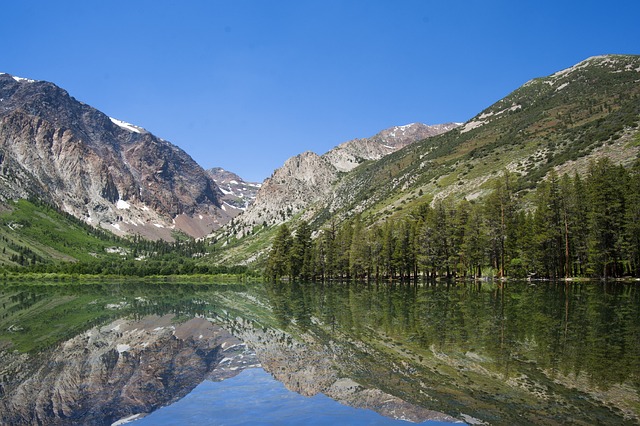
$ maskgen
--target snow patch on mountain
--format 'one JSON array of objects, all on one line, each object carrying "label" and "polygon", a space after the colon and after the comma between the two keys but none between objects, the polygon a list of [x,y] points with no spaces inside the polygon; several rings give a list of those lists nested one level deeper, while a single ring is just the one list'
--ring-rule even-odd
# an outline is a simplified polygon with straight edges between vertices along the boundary
[{"label": "snow patch on mountain", "polygon": [[116,203],[116,208],[122,210],[127,210],[131,207],[129,203],[121,199],[118,199]]},{"label": "snow patch on mountain", "polygon": [[132,124],[119,120],[112,117],[108,117],[113,123],[122,128],[129,131],[137,133],[141,133],[145,130],[141,128]]},{"label": "snow patch on mountain", "polygon": [[221,191],[224,195],[222,199],[223,203],[222,207],[226,212],[237,214],[247,209],[250,204],[255,200],[256,195],[262,184],[260,183],[246,181],[236,174],[218,167],[219,168],[213,168],[207,171]]},{"label": "snow patch on mountain", "polygon": [[8,75],[12,77],[15,81],[20,82],[32,83],[36,82],[36,80],[15,76],[2,72],[0,72],[0,75]]}]

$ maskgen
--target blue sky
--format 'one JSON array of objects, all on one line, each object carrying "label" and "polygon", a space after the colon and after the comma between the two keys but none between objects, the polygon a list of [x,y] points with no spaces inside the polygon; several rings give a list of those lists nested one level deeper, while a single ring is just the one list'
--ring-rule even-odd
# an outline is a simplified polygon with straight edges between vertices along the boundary
[{"label": "blue sky", "polygon": [[465,121],[532,78],[549,75],[591,56],[609,53],[640,54],[640,0],[605,1],[522,1],[336,0],[118,1],[68,1],[12,1],[2,5],[0,72],[57,83],[76,98],[114,117],[141,126],[182,148],[205,168],[219,166],[260,182],[289,157],[309,149],[320,154],[349,139],[370,136],[385,128],[415,122],[431,124],[453,121]]}]

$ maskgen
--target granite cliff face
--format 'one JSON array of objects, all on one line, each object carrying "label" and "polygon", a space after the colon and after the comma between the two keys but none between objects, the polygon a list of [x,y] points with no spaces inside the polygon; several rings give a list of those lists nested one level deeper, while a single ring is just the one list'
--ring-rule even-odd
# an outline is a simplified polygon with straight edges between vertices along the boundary
[{"label": "granite cliff face", "polygon": [[240,225],[243,233],[249,231],[254,227],[265,224],[269,225],[282,223],[320,199],[329,195],[332,185],[338,178],[338,171],[325,159],[312,152],[308,151],[289,159],[264,182],[253,203],[245,212],[236,219]]},{"label": "granite cliff face", "polygon": [[[236,219],[236,228],[231,231],[241,236],[249,232],[253,227],[265,224],[276,225],[284,222],[300,212],[307,209],[322,200],[326,201],[332,197],[333,188],[343,175],[349,172],[364,162],[371,160],[377,160],[414,142],[446,132],[459,126],[457,123],[453,123],[431,126],[419,123],[413,123],[384,130],[370,138],[356,139],[341,144],[321,156],[309,151],[290,158],[264,182],[254,201],[245,212]],[[311,216],[311,211],[305,215]]]},{"label": "granite cliff face", "polygon": [[36,196],[89,223],[120,233],[138,234],[151,238],[171,239],[172,230],[181,230],[195,237],[204,235],[228,221],[229,216],[220,208],[222,193],[207,173],[186,153],[170,143],[155,136],[143,129],[110,117],[70,96],[67,92],[51,83],[31,80],[0,74],[0,180],[3,184],[0,193],[0,201],[17,197]]}]

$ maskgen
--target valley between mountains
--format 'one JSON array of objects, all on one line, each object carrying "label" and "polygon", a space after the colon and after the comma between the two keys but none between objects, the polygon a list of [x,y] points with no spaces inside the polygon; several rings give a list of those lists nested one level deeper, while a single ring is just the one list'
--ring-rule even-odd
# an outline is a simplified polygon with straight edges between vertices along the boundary
[{"label": "valley between mountains", "polygon": [[[372,410],[392,418],[417,421],[431,419],[472,424],[637,424],[639,417],[640,338],[638,281],[640,277],[640,55],[595,56],[549,76],[534,78],[463,123],[398,125],[371,136],[346,141],[324,153],[305,151],[287,160],[263,182],[250,182],[223,168],[204,169],[181,148],[136,125],[105,115],[54,84],[0,73],[0,407],[0,421],[12,424],[118,424],[140,418],[191,393],[200,382],[231,377],[246,368],[261,367],[289,389],[309,396],[321,393],[350,406]],[[248,400],[226,395],[219,400],[239,399],[244,413]]]},{"label": "valley between mountains", "polygon": [[40,271],[55,270],[60,264],[123,261],[136,265],[180,247],[189,266],[184,271],[209,271],[215,267],[237,265],[252,271],[261,271],[278,227],[285,222],[293,229],[302,222],[309,224],[313,235],[358,216],[366,227],[412,215],[419,206],[445,200],[474,202],[489,197],[505,172],[512,175],[514,193],[526,210],[534,209],[533,190],[551,174],[586,175],[592,162],[604,159],[631,170],[640,150],[640,57],[627,55],[596,56],[547,77],[535,78],[463,123],[428,125],[416,123],[389,128],[372,136],[348,141],[322,154],[306,151],[287,160],[264,182],[246,182],[239,176],[219,168],[206,171],[179,147],[137,126],[110,117],[76,99],[53,83],[0,74],[0,186],[2,254],[1,267],[10,270],[38,266]]}]

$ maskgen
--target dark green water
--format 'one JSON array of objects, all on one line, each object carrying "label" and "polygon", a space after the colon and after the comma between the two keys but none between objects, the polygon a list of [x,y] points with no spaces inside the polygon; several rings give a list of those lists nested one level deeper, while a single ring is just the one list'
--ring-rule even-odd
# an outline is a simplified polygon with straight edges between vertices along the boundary
[{"label": "dark green water", "polygon": [[[264,346],[263,336],[254,342],[246,340],[255,329],[284,332],[270,348],[282,348],[284,354],[299,341],[308,346],[296,356],[299,364],[287,363],[277,369],[298,368],[305,363],[300,354],[309,353],[309,363],[329,358],[331,370],[368,388],[377,389],[415,405],[471,422],[478,420],[492,424],[637,424],[640,413],[640,298],[636,283],[550,283],[508,282],[501,285],[493,283],[419,285],[311,284],[294,283],[236,286],[125,283],[60,285],[3,285],[0,289],[0,347],[15,357],[15,350],[29,352],[30,362],[35,362],[62,342],[95,327],[122,318],[145,318],[151,315],[172,314],[176,323],[196,316],[214,319],[250,345]],[[8,400],[19,384],[19,372],[4,372],[2,398]],[[282,378],[292,372],[280,371]]]}]

